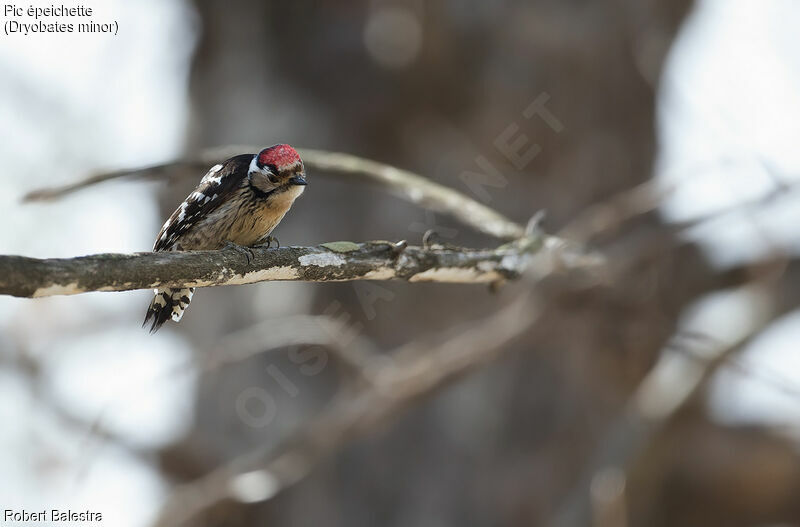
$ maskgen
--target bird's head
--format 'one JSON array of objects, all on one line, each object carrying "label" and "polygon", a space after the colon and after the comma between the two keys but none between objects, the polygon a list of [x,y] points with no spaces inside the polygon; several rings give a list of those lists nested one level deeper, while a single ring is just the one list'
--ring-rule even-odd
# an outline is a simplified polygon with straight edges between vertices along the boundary
[{"label": "bird's head", "polygon": [[277,190],[287,190],[293,187],[305,186],[307,184],[305,171],[301,158],[295,149],[286,144],[279,144],[264,149],[254,156],[250,164],[248,173],[251,183],[263,192],[271,192]]}]

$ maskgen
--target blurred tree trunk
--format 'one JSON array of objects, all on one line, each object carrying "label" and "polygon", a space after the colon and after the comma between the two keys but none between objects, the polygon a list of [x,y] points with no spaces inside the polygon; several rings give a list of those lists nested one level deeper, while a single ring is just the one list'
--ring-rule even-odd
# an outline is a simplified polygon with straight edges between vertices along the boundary
[{"label": "blurred tree trunk", "polygon": [[[650,179],[655,151],[655,98],[665,56],[691,4],[690,0],[404,3],[422,26],[422,47],[416,59],[404,69],[385,69],[364,45],[363,28],[380,4],[363,2],[316,3],[196,0],[203,31],[191,78],[193,109],[192,148],[235,143],[290,143],[355,153],[408,168],[467,192],[462,173],[482,170],[476,160],[481,155],[506,177],[505,185],[483,187],[495,207],[522,223],[540,208],[548,209],[547,229],[556,230],[589,205]],[[550,308],[543,323],[515,346],[520,352],[410,412],[395,425],[350,448],[295,487],[265,505],[238,510],[248,524],[270,521],[294,525],[526,525],[543,523],[571,489],[611,419],[656,358],[687,304],[716,285],[714,274],[693,246],[684,245],[632,268],[623,285],[562,295]],[[384,285],[374,313],[364,309],[352,283],[312,288],[316,313],[336,302],[370,337],[388,345],[496,310],[507,298],[468,287]],[[308,191],[277,234],[285,244],[313,243],[330,239],[415,238],[429,217],[389,197],[312,179]],[[229,415],[233,396],[224,390],[265,380],[244,367],[222,381],[209,379],[198,404],[198,433],[163,458],[177,478],[195,476],[249,444],[275,441],[276,429],[250,430]],[[655,216],[645,216],[602,245],[610,258],[624,260],[656,235],[665,248],[675,244]],[[246,324],[246,309],[216,310],[217,322],[191,328],[198,343]],[[515,164],[499,151],[497,143],[512,142],[520,132],[541,149],[530,162]],[[334,388],[294,375],[306,394],[321,398],[308,406],[287,399],[281,409],[304,411],[323,404]],[[522,112],[543,93],[549,96],[546,106],[564,127],[559,133],[538,116],[527,118]],[[698,504],[688,498],[684,504],[669,503],[675,526]],[[215,293],[220,303],[251,298],[252,292],[238,290]],[[635,518],[638,525],[650,525],[664,511],[656,505]],[[491,243],[475,234],[459,231],[455,240],[466,245]],[[710,510],[705,525],[720,525]],[[235,524],[227,508],[224,525]]]}]

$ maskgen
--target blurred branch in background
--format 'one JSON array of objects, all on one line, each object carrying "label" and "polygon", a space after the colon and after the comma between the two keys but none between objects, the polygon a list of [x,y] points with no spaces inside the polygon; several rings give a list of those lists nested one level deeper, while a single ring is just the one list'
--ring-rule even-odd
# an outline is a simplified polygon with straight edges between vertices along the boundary
[{"label": "blurred branch in background", "polygon": [[355,394],[340,397],[329,409],[286,437],[276,449],[256,448],[197,480],[178,487],[168,499],[162,510],[156,526],[180,526],[203,511],[225,500],[253,503],[270,499],[282,490],[305,477],[318,462],[354,439],[368,433],[416,401],[429,396],[461,377],[493,361],[509,349],[508,344],[535,324],[541,312],[542,299],[526,287],[528,291],[502,310],[481,321],[466,323],[434,338],[422,338],[389,352],[373,363],[361,376],[369,381]]},{"label": "blurred branch in background", "polygon": [[[306,165],[371,181],[409,201],[454,216],[479,231],[501,238],[517,237],[516,241],[488,251],[442,245],[408,246],[403,242],[334,242],[315,247],[254,248],[251,263],[237,250],[176,253],[144,253],[136,255],[99,255],[49,261],[0,255],[0,292],[20,296],[40,296],[98,290],[123,290],[177,285],[208,286],[251,283],[268,280],[336,281],[364,279],[488,283],[524,278],[536,282],[558,270],[595,270],[606,267],[598,256],[579,250],[563,239],[544,234],[534,225],[525,236],[525,229],[464,195],[404,171],[346,155],[305,151]],[[331,319],[305,316],[267,321],[225,337],[203,366],[205,372],[287,345],[313,343],[330,348],[358,382],[356,391],[342,391],[329,409],[286,436],[278,448],[258,448],[176,489],[163,509],[158,525],[180,525],[225,500],[249,503],[267,500],[309,474],[318,462],[401,412],[416,400],[430,396],[451,381],[499,357],[508,342],[536,325],[544,300],[540,288],[534,293],[524,279],[517,299],[504,310],[430,345],[430,339],[415,339],[390,352],[382,352],[370,341],[360,336],[356,342],[342,337]],[[612,421],[604,439],[554,516],[551,525],[622,524],[626,521],[626,488],[632,463],[652,444],[673,417],[696,399],[715,371],[766,327],[778,314],[770,312],[748,335],[701,358],[683,356],[681,386],[663,380],[674,379],[675,355],[665,355],[645,377],[618,418]],[[655,208],[673,191],[648,181],[586,209],[560,233],[585,242]],[[167,179],[191,170],[196,173],[231,154],[253,148],[234,147],[206,152],[194,159],[155,167],[103,174],[73,185],[32,192],[26,200],[55,199],[103,181],[123,177]],[[666,226],[663,233],[637,244],[636,250],[613,264],[615,276],[658,249],[659,253],[674,250],[679,240],[666,236],[676,230]],[[736,285],[763,282],[764,274],[776,281],[786,261],[782,259],[777,274],[774,259],[736,272]],[[745,205],[756,208],[776,198],[774,192]],[[724,279],[733,272],[717,274]]]},{"label": "blurred branch in background", "polygon": [[206,354],[200,367],[204,373],[215,371],[230,363],[240,362],[262,353],[283,347],[298,345],[311,345],[322,346],[333,352],[348,370],[361,378],[370,373],[375,365],[384,358],[378,353],[377,345],[343,321],[332,316],[324,315],[295,315],[269,319],[230,334],[222,339],[211,353]]},{"label": "blurred branch in background", "polygon": [[[617,418],[610,425],[607,432],[571,493],[566,497],[548,525],[552,527],[565,527],[591,524],[591,519],[603,514],[603,510],[625,500],[624,494],[628,476],[636,460],[640,458],[673,419],[693,403],[698,403],[715,374],[745,347],[753,342],[774,320],[790,311],[794,305],[774,301],[766,311],[735,339],[728,343],[710,341],[706,335],[687,336],[693,338],[678,342],[664,352],[654,366],[643,379]],[[766,269],[745,286],[765,298],[776,299],[775,291],[785,270],[785,264]],[[626,520],[613,525],[627,525]]]},{"label": "blurred branch in background", "polygon": [[[495,211],[457,191],[446,187],[406,170],[347,154],[299,148],[306,170],[339,175],[355,182],[362,182],[378,186],[403,199],[427,209],[449,215],[478,231],[503,240],[510,240],[522,237],[525,233],[524,228]],[[167,179],[190,176],[199,178],[212,166],[230,157],[247,152],[256,152],[264,147],[236,145],[209,149],[181,160],[165,164],[133,169],[115,171],[96,175],[72,184],[32,191],[22,198],[28,202],[53,200],[93,185],[118,178]]]},{"label": "blurred branch in background", "polygon": [[[142,47],[157,39],[130,40],[130,59],[83,61],[87,75],[70,75],[71,63],[53,52],[44,60],[14,60],[15,72],[43,68],[9,95],[5,174],[14,197],[51,180],[62,164],[69,170],[117,159],[117,168],[189,152],[174,162],[99,174],[74,184],[30,192],[25,201],[67,200],[12,210],[6,253],[65,256],[146,249],[156,216],[165,217],[207,169],[225,158],[264,146],[236,146],[273,137],[330,151],[301,150],[313,187],[280,236],[300,246],[246,253],[238,249],[173,255],[102,255],[66,260],[0,259],[0,283],[10,290],[22,267],[37,284],[15,289],[24,296],[76,292],[94,269],[122,288],[199,279],[221,284],[278,279],[347,281],[209,288],[190,318],[153,339],[130,324],[140,307],[134,294],[22,301],[1,296],[4,356],[21,357],[34,367],[3,380],[4,398],[22,411],[3,439],[15,475],[31,474],[32,485],[14,476],[8,490],[49,497],[60,481],[60,445],[44,448],[29,438],[64,441],[56,429],[40,428],[28,399],[69,410],[68,430],[86,422],[88,435],[112,446],[132,444],[137,464],[110,476],[100,457],[91,500],[128,519],[130,509],[160,514],[160,525],[239,526],[573,525],[599,527],[800,525],[800,457],[797,446],[797,343],[800,272],[795,232],[797,185],[782,173],[796,171],[797,101],[786,88],[795,78],[792,9],[754,3],[681,0],[638,2],[319,3],[187,0],[198,17],[178,16],[167,49]],[[515,280],[495,295],[488,288],[362,281],[418,277],[467,283]],[[198,44],[184,70],[168,55],[194,33]],[[136,466],[152,475],[154,490],[144,497],[135,493]],[[544,97],[561,127],[528,110]],[[163,97],[171,74],[187,93],[180,100]],[[165,63],[162,73],[128,69],[140,55],[147,64]],[[441,185],[402,169],[337,152],[352,152],[418,171]],[[524,220],[546,206],[546,233]],[[144,262],[152,275],[121,276]],[[155,439],[158,423],[174,425],[172,434]],[[79,193],[103,181],[142,182],[107,186]],[[154,418],[136,412],[162,408]],[[385,241],[319,243],[340,239]],[[145,386],[152,370],[161,380]],[[152,8],[141,16],[152,27]]]},{"label": "blurred branch in background", "polygon": [[[14,256],[0,256],[0,293],[24,297],[36,297],[97,291],[118,291],[166,286],[189,286],[198,287],[245,284],[271,280],[337,281],[364,279],[373,280],[404,279],[412,282],[425,281],[469,283],[494,283],[519,277],[529,265],[535,265],[538,276],[545,276],[553,269],[595,267],[601,264],[600,259],[568,247],[566,242],[539,232],[534,220],[528,228],[529,236],[525,237],[525,229],[493,210],[456,191],[404,170],[345,154],[302,150],[306,165],[323,171],[343,174],[372,182],[415,204],[449,214],[477,230],[501,239],[518,240],[493,250],[477,250],[438,245],[411,248],[404,242],[334,242],[315,247],[302,247],[241,249],[246,255],[229,248],[221,253],[202,251],[189,252],[93,255],[71,259],[37,259]],[[53,199],[107,180],[124,177],[167,177],[177,168],[202,168],[239,152],[258,149],[254,147],[230,146],[205,152],[194,158],[157,166],[102,174],[72,185],[30,192],[25,201]]]},{"label": "blurred branch in background", "polygon": [[[428,243],[426,235],[423,247],[407,246],[406,242],[334,242],[315,247],[254,248],[248,258],[234,247],[217,251],[96,255],[69,259],[42,260],[13,256],[0,256],[0,293],[32,297],[85,292],[176,286],[207,286],[251,283],[268,280],[337,281],[360,279],[487,283],[526,278],[515,302],[478,323],[471,323],[431,343],[431,339],[415,339],[386,354],[377,352],[374,344],[363,338],[342,340],[334,322],[324,317],[298,317],[265,322],[225,337],[202,369],[208,371],[278,347],[298,342],[314,342],[329,347],[359,381],[357,393],[341,393],[332,408],[288,437],[281,449],[257,449],[179,489],[165,506],[160,525],[178,525],[214,504],[231,497],[243,502],[262,501],[305,476],[321,458],[400,411],[415,400],[430,395],[453,380],[495,359],[512,339],[528,329],[538,319],[541,300],[525,282],[536,283],[558,271],[599,270],[604,260],[540,231],[537,224],[542,214],[535,215],[526,229],[489,208],[457,192],[406,171],[347,155],[303,150],[306,167],[375,183],[404,199],[434,211],[447,213],[478,231],[512,242],[488,251]],[[230,155],[254,148],[232,147],[206,152],[195,158],[164,165],[99,175],[69,186],[31,192],[26,201],[54,199],[101,182],[122,177],[171,178],[182,169],[191,169],[195,174]]]}]

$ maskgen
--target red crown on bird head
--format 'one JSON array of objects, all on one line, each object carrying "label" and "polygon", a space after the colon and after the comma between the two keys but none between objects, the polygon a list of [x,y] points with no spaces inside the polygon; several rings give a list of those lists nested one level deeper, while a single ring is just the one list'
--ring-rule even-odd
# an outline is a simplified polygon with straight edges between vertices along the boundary
[{"label": "red crown on bird head", "polygon": [[272,165],[280,169],[301,162],[300,157],[296,150],[288,144],[278,144],[264,149],[259,153],[257,162],[260,167]]}]

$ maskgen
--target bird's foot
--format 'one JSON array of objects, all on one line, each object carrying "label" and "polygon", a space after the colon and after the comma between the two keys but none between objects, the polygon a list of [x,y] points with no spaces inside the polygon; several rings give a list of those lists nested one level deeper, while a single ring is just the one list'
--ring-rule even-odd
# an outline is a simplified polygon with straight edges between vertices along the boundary
[{"label": "bird's foot", "polygon": [[222,249],[231,249],[241,254],[245,257],[247,265],[251,264],[255,257],[254,251],[249,247],[243,246],[227,240],[225,244]]},{"label": "bird's foot", "polygon": [[276,248],[280,248],[281,246],[279,241],[277,237],[271,236],[267,236],[262,243],[257,244],[256,247],[262,247],[269,248],[271,247],[273,242],[276,244]]}]

